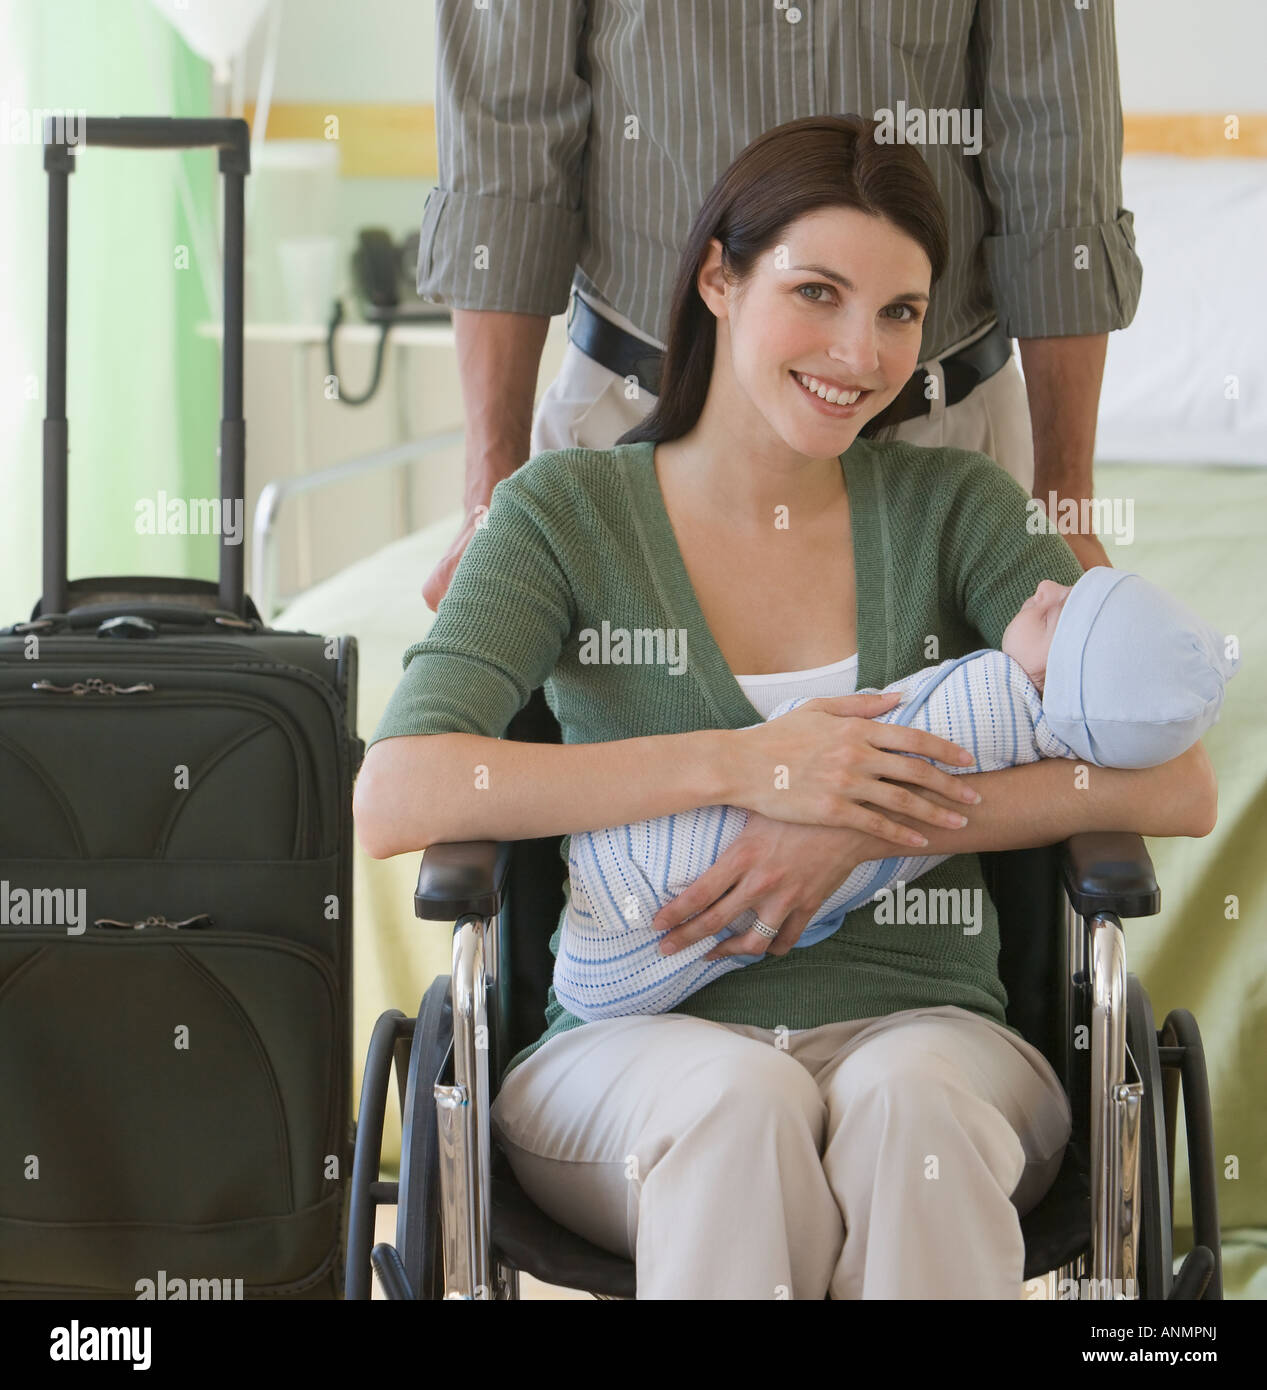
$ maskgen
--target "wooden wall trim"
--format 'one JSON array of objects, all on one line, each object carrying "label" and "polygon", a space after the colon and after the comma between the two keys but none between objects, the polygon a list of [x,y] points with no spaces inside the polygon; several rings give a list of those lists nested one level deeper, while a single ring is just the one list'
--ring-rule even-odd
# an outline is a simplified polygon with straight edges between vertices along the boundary
[{"label": "wooden wall trim", "polygon": [[1159,153],[1198,158],[1267,158],[1267,113],[1233,113],[1238,123],[1237,139],[1226,138],[1229,113],[1126,113],[1123,121],[1124,151],[1131,154]]},{"label": "wooden wall trim", "polygon": [[[434,183],[438,177],[434,109],[432,104],[334,103],[275,103],[269,109],[266,139],[325,139],[329,118],[337,117],[340,172],[344,177],[389,177],[423,179]],[[244,116],[253,127],[254,104],[245,105]]]},{"label": "wooden wall trim", "polygon": [[[328,103],[276,103],[269,109],[268,139],[323,139],[329,118],[337,116],[341,174],[346,177],[391,177],[424,179],[434,183],[438,177],[434,105],[332,102]],[[1239,114],[1239,139],[1227,139],[1225,133],[1226,113],[1128,113],[1123,117],[1125,153],[1160,153],[1199,158],[1267,158],[1267,113]],[[248,103],[243,114],[253,123],[254,106]]]}]

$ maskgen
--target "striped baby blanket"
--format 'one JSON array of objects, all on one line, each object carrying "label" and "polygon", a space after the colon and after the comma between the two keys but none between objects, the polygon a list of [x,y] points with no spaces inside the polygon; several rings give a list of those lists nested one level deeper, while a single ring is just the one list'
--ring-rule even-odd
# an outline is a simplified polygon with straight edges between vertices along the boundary
[{"label": "striped baby blanket", "polygon": [[[666,957],[658,950],[662,935],[650,927],[655,914],[707,870],[743,831],[748,812],[734,806],[709,806],[610,828],[572,834],[569,855],[570,900],[564,916],[554,972],[554,993],[566,1010],[587,1021],[633,1014],[664,1012],[717,977],[761,958],[745,954],[708,962],[702,958],[723,939],[746,931],[757,914],[748,908],[721,930]],[[920,671],[886,688],[902,692],[904,701],[878,718],[881,722],[905,724],[953,741],[973,754],[971,766],[934,765],[952,774],[994,771],[1048,757],[1074,757],[1073,750],[1051,732],[1043,715],[1042,697],[1019,663],[998,650],[985,649]],[[838,929],[847,914],[901,883],[910,883],[950,856],[899,856],[861,864],[823,904],[797,941],[797,947],[813,945]],[[796,697],[774,708],[770,719],[788,713],[811,697]]]}]

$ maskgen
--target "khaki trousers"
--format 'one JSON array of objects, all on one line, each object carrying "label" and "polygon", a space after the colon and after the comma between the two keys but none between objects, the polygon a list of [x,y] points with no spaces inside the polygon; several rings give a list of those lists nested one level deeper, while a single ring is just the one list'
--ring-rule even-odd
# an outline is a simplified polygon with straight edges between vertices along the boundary
[{"label": "khaki trousers", "polygon": [[595,1244],[636,1261],[638,1299],[890,1299],[1016,1299],[1022,1296],[1024,1255],[1019,1219],[1047,1192],[1058,1170],[1071,1127],[1070,1104],[1053,1070],[1036,1049],[1000,1025],[956,1006],[939,1006],[797,1030],[776,1031],[667,1013],[596,1021],[555,1036],[511,1072],[492,1105],[493,1130],[524,1190],[545,1213]]},{"label": "khaki trousers", "polygon": [[[930,415],[901,423],[892,437],[926,447],[952,447],[980,452],[996,460],[1028,493],[1032,492],[1034,465],[1031,425],[1025,386],[1014,358],[956,405],[944,406],[945,386],[938,360],[924,364],[927,371],[940,379]],[[656,397],[645,393],[628,400],[624,379],[585,355],[568,340],[558,375],[545,392],[535,411],[530,443],[531,454],[574,447],[605,449],[612,447],[618,437],[645,417],[655,405]],[[965,345],[959,342],[947,349],[945,356]]]}]

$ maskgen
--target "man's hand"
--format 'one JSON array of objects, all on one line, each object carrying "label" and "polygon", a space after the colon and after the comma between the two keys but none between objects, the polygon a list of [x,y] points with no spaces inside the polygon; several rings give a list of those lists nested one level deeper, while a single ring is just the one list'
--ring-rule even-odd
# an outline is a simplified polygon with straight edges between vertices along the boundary
[{"label": "man's hand", "polygon": [[1084,571],[1097,566],[1111,567],[1111,563],[1103,546],[1097,536],[1089,534],[1069,533],[1064,538],[1074,553]]},{"label": "man's hand", "polygon": [[550,320],[546,317],[512,312],[465,310],[452,310],[466,437],[464,502],[467,514],[464,526],[421,589],[425,602],[435,612],[448,588],[461,557],[486,509],[497,482],[512,473],[528,459],[536,381]]},{"label": "man's hand", "polygon": [[486,513],[470,513],[461,530],[423,585],[422,594],[427,605],[433,612],[438,611],[439,603],[447,591],[458,564],[477,527],[478,518]]}]

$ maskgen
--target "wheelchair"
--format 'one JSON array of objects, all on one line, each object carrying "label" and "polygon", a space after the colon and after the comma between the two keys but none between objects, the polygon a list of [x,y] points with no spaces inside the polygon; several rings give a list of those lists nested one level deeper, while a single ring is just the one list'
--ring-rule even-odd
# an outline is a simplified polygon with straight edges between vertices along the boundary
[{"label": "wheelchair", "polygon": [[[1049,1192],[1022,1220],[1026,1292],[1036,1296],[1192,1300],[1222,1298],[1220,1238],[1207,1073],[1197,1023],[1187,1010],[1173,1009],[1157,1031],[1148,996],[1127,967],[1122,919],[1156,914],[1161,900],[1152,863],[1138,834],[1095,832],[1044,848],[981,854],[982,871],[1000,920],[1000,974],[1008,994],[1007,1020],[1046,1056],[1069,1094],[1074,1126],[1061,1168]],[[431,983],[413,1020],[393,1008],[377,1019],[363,1076],[349,1198],[345,1298],[369,1299],[373,1273],[392,1299],[518,1299],[518,1272],[603,1299],[635,1298],[635,1263],[595,1246],[549,1218],[524,1194],[490,1132],[489,1112],[505,1062],[539,1036],[554,963],[547,946],[564,904],[560,836],[532,840],[436,844],[423,855],[415,897],[417,917],[453,923],[453,972]],[[1176,1274],[1173,1269],[1174,1153],[1180,1091],[1184,1110],[1194,1243]],[[562,733],[539,687],[506,729],[510,739],[559,743]],[[383,1124],[392,1063],[396,1069],[402,1140],[398,1183],[379,1180]],[[396,1241],[373,1244],[375,1207],[397,1205]]]}]

